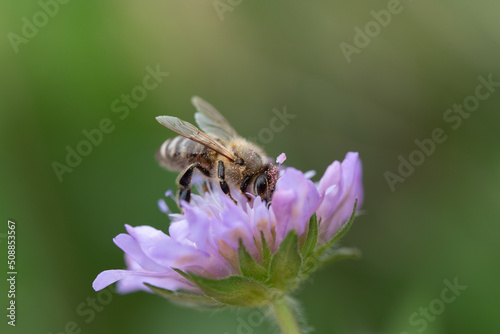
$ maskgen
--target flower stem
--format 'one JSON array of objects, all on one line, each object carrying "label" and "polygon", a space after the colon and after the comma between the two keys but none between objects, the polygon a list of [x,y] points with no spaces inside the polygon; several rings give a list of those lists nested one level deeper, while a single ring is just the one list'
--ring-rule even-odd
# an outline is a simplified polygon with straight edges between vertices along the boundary
[{"label": "flower stem", "polygon": [[271,307],[273,313],[280,327],[283,334],[301,334],[301,331],[292,307],[291,302],[286,296],[274,302]]}]

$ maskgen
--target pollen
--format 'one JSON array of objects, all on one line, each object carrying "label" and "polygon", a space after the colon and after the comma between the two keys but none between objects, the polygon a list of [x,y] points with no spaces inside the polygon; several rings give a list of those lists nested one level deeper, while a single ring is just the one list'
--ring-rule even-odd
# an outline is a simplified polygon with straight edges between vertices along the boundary
[{"label": "pollen", "polygon": [[280,164],[281,165],[286,159],[287,158],[285,153],[280,154],[277,158],[276,163]]}]

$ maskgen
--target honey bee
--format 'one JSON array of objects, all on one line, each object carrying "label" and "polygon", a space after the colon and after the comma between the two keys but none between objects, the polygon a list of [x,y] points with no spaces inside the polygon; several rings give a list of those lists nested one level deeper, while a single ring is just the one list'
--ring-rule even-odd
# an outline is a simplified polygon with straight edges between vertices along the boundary
[{"label": "honey bee", "polygon": [[179,204],[181,200],[189,202],[191,195],[191,183],[194,172],[198,171],[206,178],[218,181],[222,191],[237,203],[231,194],[231,188],[238,189],[244,194],[249,193],[255,196],[259,196],[267,202],[271,200],[277,175],[277,167],[270,163],[263,149],[239,136],[227,120],[211,105],[202,99],[196,96],[192,98],[192,103],[197,110],[195,114],[195,120],[200,129],[189,123],[178,118],[170,116],[160,116],[156,117],[159,123],[180,135],[167,140],[161,145],[156,154],[156,158],[161,165],[167,169],[181,172],[177,180],[179,188],[178,196]]}]

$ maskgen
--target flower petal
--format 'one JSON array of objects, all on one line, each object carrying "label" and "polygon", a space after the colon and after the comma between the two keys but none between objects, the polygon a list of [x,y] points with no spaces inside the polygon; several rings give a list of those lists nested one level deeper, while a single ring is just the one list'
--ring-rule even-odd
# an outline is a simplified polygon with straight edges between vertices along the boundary
[{"label": "flower petal", "polygon": [[203,261],[208,256],[204,253],[196,248],[181,244],[161,231],[149,226],[144,226],[132,227],[126,224],[126,228],[129,234],[137,241],[145,255],[147,256],[160,265],[166,267],[172,267],[181,268],[189,264],[203,263]]},{"label": "flower petal", "polygon": [[141,290],[151,292],[143,283],[148,283],[169,290],[175,290],[182,289],[195,292],[199,292],[199,290],[183,277],[168,267],[160,271],[144,271],[133,259],[126,255],[125,258],[129,270],[108,270],[100,273],[93,282],[93,287],[96,292],[118,281],[117,290],[121,293],[126,293],[138,290]]},{"label": "flower petal", "polygon": [[316,210],[320,202],[321,198],[313,182],[305,177],[303,173],[293,168],[289,167],[285,171],[283,175],[278,181],[273,196],[271,208],[276,218],[276,247],[278,245],[293,228],[299,236],[306,230],[309,220]]},{"label": "flower petal", "polygon": [[92,286],[95,291],[99,291],[121,279],[127,275],[129,271],[125,270],[107,270],[100,273],[93,282]]},{"label": "flower petal", "polygon": [[181,289],[201,293],[199,289],[187,283],[183,282],[176,278],[170,277],[166,275],[165,276],[155,275],[153,276],[137,274],[130,274],[118,281],[117,286],[117,291],[121,293],[128,293],[133,292],[138,290],[142,290],[151,293],[151,290],[143,283],[147,283],[157,287],[173,291]]},{"label": "flower petal", "polygon": [[119,247],[130,257],[142,268],[147,270],[156,271],[163,271],[165,268],[156,263],[143,252],[139,244],[136,239],[131,236],[127,234],[121,234],[116,237],[113,240],[118,247]]},{"label": "flower petal", "polygon": [[273,232],[275,232],[276,223],[273,212],[268,208],[267,203],[260,198],[261,197],[256,197],[253,203],[253,209],[248,206],[247,211],[249,213],[250,219],[254,232],[254,240],[256,240],[257,244],[261,244],[261,236],[260,232],[263,232],[266,242],[273,250],[274,241]]},{"label": "flower petal", "polygon": [[321,203],[317,211],[318,216],[321,220],[320,229],[320,238],[324,243],[331,238],[340,227],[350,216],[352,212],[356,198],[358,199],[358,208],[361,207],[363,200],[362,175],[362,168],[358,153],[349,152],[342,163],[335,161],[328,167],[318,186],[318,190],[322,198]]}]

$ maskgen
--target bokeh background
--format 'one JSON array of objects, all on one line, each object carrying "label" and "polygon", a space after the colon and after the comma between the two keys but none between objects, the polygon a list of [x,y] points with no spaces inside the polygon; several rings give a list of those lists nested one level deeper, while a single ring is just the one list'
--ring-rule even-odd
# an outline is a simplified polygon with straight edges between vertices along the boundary
[{"label": "bokeh background", "polygon": [[[315,333],[397,334],[407,333],[499,333],[499,276],[500,158],[499,154],[500,86],[456,129],[442,119],[445,111],[474,93],[480,76],[500,82],[500,2],[401,0],[400,10],[380,32],[373,31],[368,45],[346,59],[340,46],[343,42],[354,46],[355,30],[374,20],[371,11],[387,10],[389,1],[215,1],[227,11],[218,14],[213,1],[70,1],[53,8],[45,23],[40,2],[32,0],[0,2],[0,69],[1,225],[0,229],[2,276],[7,276],[6,242],[7,218],[17,222],[17,327],[6,325],[7,287],[5,279],[0,280],[1,333],[152,333],[272,333],[276,328],[268,322],[250,329],[241,327],[251,314],[246,310],[200,311],[176,306],[157,296],[145,293],[97,295],[90,285],[101,270],[124,267],[122,253],[111,240],[124,230],[123,224],[146,224],[167,230],[168,218],[157,209],[157,201],[167,189],[175,188],[176,174],[161,169],[154,159],[155,150],[171,134],[154,120],[155,115],[170,114],[193,122],[192,95],[199,95],[217,107],[243,136],[257,137],[261,130],[268,127],[275,108],[297,116],[262,145],[272,157],[286,151],[288,165],[322,174],[332,160],[342,160],[347,151],[358,151],[363,161],[366,196],[363,216],[359,217],[342,244],[361,248],[362,260],[338,263],[318,272],[296,294]],[[407,158],[417,147],[413,141],[429,138],[434,128],[442,128],[448,138],[392,192],[383,173],[397,173],[400,155]],[[105,118],[110,119],[114,128],[60,183],[52,167],[54,161],[65,164],[68,144],[73,149],[85,138],[81,131],[94,129]],[[142,84],[148,66],[170,74],[126,115],[111,108],[114,101]],[[433,320],[410,323],[410,316],[440,299],[447,279],[468,287]],[[34,15],[40,28],[20,44],[13,46],[12,33],[21,36]]]}]

